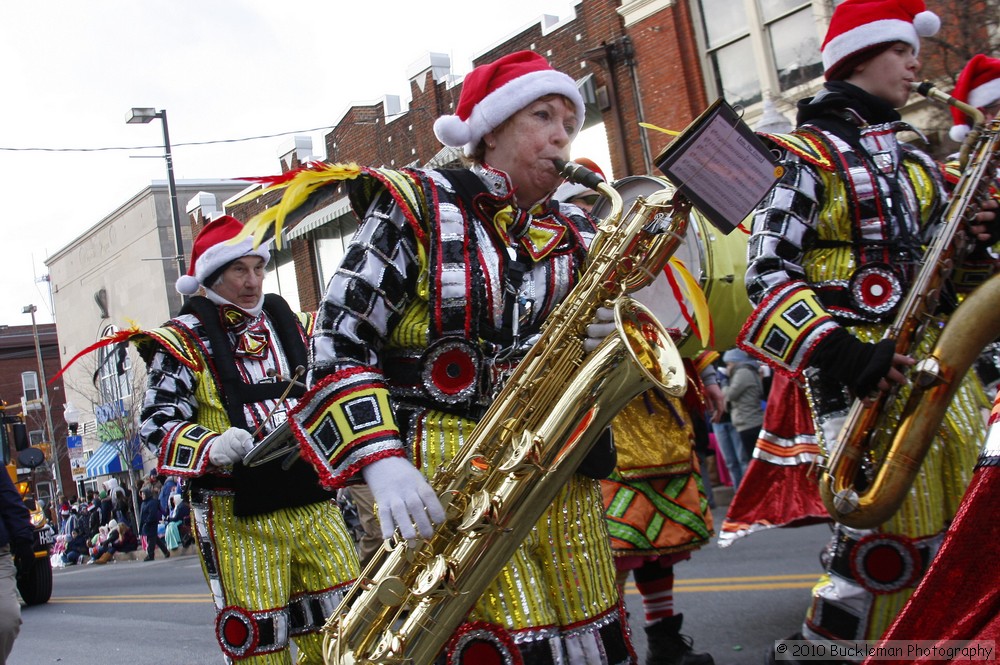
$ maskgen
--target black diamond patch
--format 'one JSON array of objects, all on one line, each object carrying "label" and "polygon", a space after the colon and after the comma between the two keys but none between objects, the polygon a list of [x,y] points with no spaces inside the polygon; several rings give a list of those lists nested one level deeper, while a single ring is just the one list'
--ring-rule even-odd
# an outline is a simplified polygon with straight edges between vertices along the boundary
[{"label": "black diamond patch", "polygon": [[339,431],[332,416],[328,412],[312,433],[313,438],[319,445],[320,451],[326,459],[330,459],[342,443]]},{"label": "black diamond patch", "polygon": [[381,413],[378,407],[376,396],[365,396],[346,402],[343,407],[344,412],[351,426],[353,433],[359,433],[363,431],[382,424],[383,422]]},{"label": "black diamond patch", "polygon": [[782,318],[783,318],[797,328],[801,328],[811,319],[815,317],[815,312],[804,303],[800,302],[794,304],[783,313]]},{"label": "black diamond patch", "polygon": [[176,446],[175,461],[175,466],[186,468],[191,468],[195,450],[192,446],[181,445]]},{"label": "black diamond patch", "polygon": [[783,358],[785,355],[791,343],[791,339],[782,331],[776,327],[772,327],[765,337],[762,344],[762,348],[769,353],[775,356]]}]

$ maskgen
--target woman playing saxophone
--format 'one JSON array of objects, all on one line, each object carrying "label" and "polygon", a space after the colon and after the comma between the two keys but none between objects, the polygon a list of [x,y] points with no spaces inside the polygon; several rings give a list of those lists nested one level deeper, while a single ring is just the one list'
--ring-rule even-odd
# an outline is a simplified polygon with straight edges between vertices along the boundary
[{"label": "woman playing saxophone", "polygon": [[[321,303],[304,406],[293,417],[304,456],[317,467],[326,486],[339,486],[363,480],[373,491],[384,536],[430,537],[445,511],[427,480],[456,454],[550,314],[578,282],[596,226],[580,209],[551,199],[562,180],[552,160],[569,160],[570,144],[584,123],[584,104],[572,78],[552,68],[542,56],[524,50],[476,68],[466,77],[454,114],[437,119],[434,132],[445,145],[462,148],[471,165],[460,169],[363,169],[347,186],[360,225]],[[615,584],[615,574],[597,481],[577,473],[566,485],[445,647],[448,662],[531,662],[628,663],[632,658]]]}]

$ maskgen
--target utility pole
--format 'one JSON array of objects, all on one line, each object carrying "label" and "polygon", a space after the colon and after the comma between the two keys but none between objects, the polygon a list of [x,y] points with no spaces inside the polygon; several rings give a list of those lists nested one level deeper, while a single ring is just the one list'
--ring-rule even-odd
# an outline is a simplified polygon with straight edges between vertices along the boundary
[{"label": "utility pole", "polygon": [[47,385],[47,381],[45,373],[35,315],[37,309],[34,303],[23,307],[22,312],[31,314],[32,328],[40,386],[39,389],[41,394],[47,430],[46,437],[50,444],[53,460],[53,471],[56,481],[58,493],[64,495],[58,443],[55,438]]}]

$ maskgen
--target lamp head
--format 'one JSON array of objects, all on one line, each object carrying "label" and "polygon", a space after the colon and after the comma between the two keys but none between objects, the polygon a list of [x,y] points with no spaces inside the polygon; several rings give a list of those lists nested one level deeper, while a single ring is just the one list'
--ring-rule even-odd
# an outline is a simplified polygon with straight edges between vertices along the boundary
[{"label": "lamp head", "polygon": [[132,107],[126,117],[126,124],[146,124],[150,122],[159,115],[154,108],[141,107]]},{"label": "lamp head", "polygon": [[72,435],[76,435],[79,424],[81,412],[75,405],[70,402],[66,402],[64,406],[64,418]]},{"label": "lamp head", "polygon": [[27,305],[22,308],[22,313],[27,314],[31,314],[37,311],[37,309],[35,305],[31,304]]}]

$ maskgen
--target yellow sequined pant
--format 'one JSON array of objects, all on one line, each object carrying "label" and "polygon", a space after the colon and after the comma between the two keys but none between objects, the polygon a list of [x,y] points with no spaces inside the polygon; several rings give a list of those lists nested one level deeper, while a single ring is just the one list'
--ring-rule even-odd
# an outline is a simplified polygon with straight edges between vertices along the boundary
[{"label": "yellow sequined pant", "polygon": [[192,510],[203,570],[212,592],[217,611],[216,635],[227,660],[254,665],[290,665],[289,639],[293,639],[299,652],[298,662],[322,665],[322,634],[318,632],[340,602],[345,591],[358,574],[356,550],[336,502],[330,501],[294,508],[280,509],[260,516],[234,517],[232,508],[233,498],[227,494],[203,493],[192,500]]},{"label": "yellow sequined pant", "polygon": [[[497,626],[515,636],[521,651],[532,648],[526,643],[533,642],[552,653],[561,652],[573,662],[601,662],[601,628],[620,620],[614,564],[598,481],[575,475],[561,490],[512,557],[491,583],[470,612],[468,623],[483,622]],[[454,416],[431,412],[418,420],[413,447],[420,466],[428,477],[455,454],[474,423]]]}]

